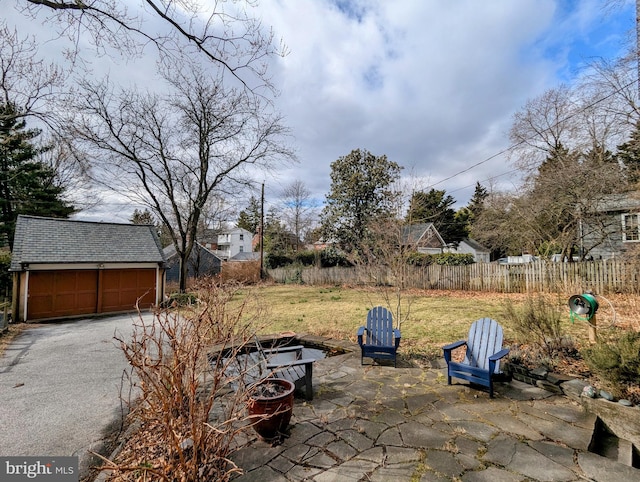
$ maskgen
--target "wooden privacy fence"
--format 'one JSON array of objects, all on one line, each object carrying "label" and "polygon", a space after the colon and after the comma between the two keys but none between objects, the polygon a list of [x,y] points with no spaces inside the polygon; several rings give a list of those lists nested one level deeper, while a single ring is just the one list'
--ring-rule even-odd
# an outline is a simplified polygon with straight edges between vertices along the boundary
[{"label": "wooden privacy fence", "polygon": [[556,263],[543,261],[525,264],[511,265],[492,263],[480,263],[464,266],[446,266],[434,265],[423,267],[407,266],[400,277],[390,269],[380,268],[372,269],[367,267],[335,268],[281,268],[268,270],[269,276],[278,283],[299,282],[312,285],[386,285],[395,286],[400,282],[406,288],[520,293],[535,292],[581,292],[585,290],[591,290],[598,294],[617,293],[640,293],[640,263],[618,260],[599,260],[590,262]]}]

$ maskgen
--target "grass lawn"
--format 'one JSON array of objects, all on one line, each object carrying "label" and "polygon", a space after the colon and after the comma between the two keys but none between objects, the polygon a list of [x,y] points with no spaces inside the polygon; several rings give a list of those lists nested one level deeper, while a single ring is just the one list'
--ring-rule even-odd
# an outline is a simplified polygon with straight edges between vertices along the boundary
[{"label": "grass lawn", "polygon": [[[254,288],[247,288],[245,292],[257,293],[264,308],[263,325],[258,329],[262,334],[292,331],[301,334],[311,334],[356,342],[356,329],[365,323],[367,311],[372,307],[385,304],[385,297],[381,291],[374,289],[265,284]],[[518,339],[509,321],[505,316],[505,306],[509,303],[523,306],[528,295],[473,292],[425,291],[412,290],[403,295],[404,307],[410,302],[410,317],[401,326],[402,335],[401,352],[423,356],[441,355],[440,346],[466,337],[470,324],[478,318],[489,317],[496,319],[505,328],[505,345],[532,341]],[[547,299],[566,315],[561,328],[578,345],[587,342],[587,328],[585,323],[571,322],[567,305],[569,296],[551,295]],[[638,325],[636,297],[620,297],[613,302],[617,312],[617,326],[621,323]],[[612,318],[609,306],[601,303],[601,309],[598,313],[603,329],[610,324]]]}]

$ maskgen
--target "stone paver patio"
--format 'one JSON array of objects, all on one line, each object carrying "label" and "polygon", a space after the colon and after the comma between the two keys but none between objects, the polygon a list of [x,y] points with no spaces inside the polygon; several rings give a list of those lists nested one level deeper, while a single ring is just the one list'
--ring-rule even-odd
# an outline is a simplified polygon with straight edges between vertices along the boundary
[{"label": "stone paver patio", "polygon": [[555,481],[640,481],[640,470],[588,451],[596,418],[573,399],[522,383],[497,384],[495,399],[490,399],[487,392],[471,388],[462,382],[448,387],[443,367],[430,369],[361,365],[359,351],[316,361],[314,371],[314,401],[308,402],[297,398],[288,437],[279,445],[273,446],[256,438],[234,455],[234,460],[245,472],[235,481],[320,481],[461,481],[466,482]]}]

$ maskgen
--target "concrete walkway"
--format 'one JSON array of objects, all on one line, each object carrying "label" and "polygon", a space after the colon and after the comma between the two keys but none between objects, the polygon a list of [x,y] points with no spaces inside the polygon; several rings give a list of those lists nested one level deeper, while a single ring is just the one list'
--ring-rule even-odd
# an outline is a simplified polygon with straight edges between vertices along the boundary
[{"label": "concrete walkway", "polygon": [[273,446],[255,438],[234,456],[234,461],[246,471],[235,482],[314,481],[318,482],[347,481],[427,481],[501,482],[522,481],[640,481],[640,470],[588,452],[596,416],[586,413],[576,401],[520,382],[498,384],[496,398],[490,400],[486,391],[472,389],[463,382],[447,387],[444,368],[427,369],[375,366],[361,366],[359,352],[316,361],[314,372],[315,399],[309,403],[297,398],[288,438],[282,444]]},{"label": "concrete walkway", "polygon": [[0,358],[0,456],[79,456],[80,474],[86,474],[91,458],[88,451],[101,451],[105,437],[120,426],[126,407],[120,402],[121,388],[126,399],[130,385],[122,377],[128,365],[122,352],[113,338],[116,332],[128,338],[132,331],[132,321],[136,315],[127,314],[107,317],[37,325],[28,327],[15,339]]}]

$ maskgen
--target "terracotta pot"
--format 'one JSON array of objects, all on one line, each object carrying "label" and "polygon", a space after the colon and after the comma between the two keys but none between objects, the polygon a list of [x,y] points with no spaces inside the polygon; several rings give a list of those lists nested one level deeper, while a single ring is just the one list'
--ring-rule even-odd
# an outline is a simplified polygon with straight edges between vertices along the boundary
[{"label": "terracotta pot", "polygon": [[248,409],[250,420],[252,421],[254,430],[265,440],[270,440],[276,437],[280,433],[284,432],[288,426],[291,418],[293,409],[295,385],[290,381],[282,379],[271,378],[261,381],[256,387],[257,390],[260,385],[269,383],[279,385],[283,391],[275,396],[261,396],[251,393],[248,403]]}]

